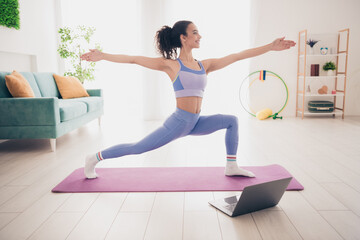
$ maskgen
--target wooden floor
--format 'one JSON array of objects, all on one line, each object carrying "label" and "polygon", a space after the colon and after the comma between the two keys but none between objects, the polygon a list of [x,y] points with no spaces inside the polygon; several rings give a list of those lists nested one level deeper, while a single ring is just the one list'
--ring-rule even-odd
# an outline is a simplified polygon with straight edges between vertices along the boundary
[{"label": "wooden floor", "polygon": [[[100,128],[96,120],[58,139],[56,152],[51,152],[49,140],[17,140],[7,141],[0,144],[0,239],[6,240],[17,239],[44,239],[48,240],[63,239],[152,239],[156,240],[197,239],[278,239],[360,239],[360,117],[348,117],[344,120],[337,118],[286,118],[282,120],[273,120],[259,121],[247,118],[240,119],[239,164],[244,166],[255,165],[281,164],[297,178],[305,187],[304,191],[286,192],[278,206],[251,214],[231,218],[209,206],[207,201],[235,194],[237,192],[192,192],[160,193],[101,193],[55,194],[50,192],[52,188],[74,170],[83,166],[84,156],[115,144],[136,141],[157,127],[161,122],[135,122],[130,119],[117,119],[109,120],[104,117]],[[206,136],[181,138],[153,152],[101,162],[98,167],[110,167],[213,166],[224,166],[225,160],[224,130]]]}]

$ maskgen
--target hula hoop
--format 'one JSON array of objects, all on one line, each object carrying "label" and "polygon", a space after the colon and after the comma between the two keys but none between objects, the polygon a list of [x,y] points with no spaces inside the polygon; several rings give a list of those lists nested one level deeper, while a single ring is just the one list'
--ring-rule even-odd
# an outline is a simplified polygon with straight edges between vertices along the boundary
[{"label": "hula hoop", "polygon": [[[277,74],[273,72],[267,70],[259,70],[251,73],[243,79],[240,87],[239,94],[239,98],[241,106],[243,107],[246,112],[255,117],[256,117],[256,115],[248,110],[244,105],[241,99],[240,93],[241,95],[241,90],[246,79],[257,73],[263,74],[264,71],[266,72],[266,75],[273,76],[279,78],[282,82],[285,88],[286,92],[286,99],[284,104],[280,110],[272,115],[267,118],[269,118],[279,114],[279,113],[283,111],[283,109],[287,106],[289,95],[288,88],[284,80]],[[249,87],[256,81],[254,80],[260,80],[256,78],[250,82]],[[263,81],[265,80],[261,80],[259,81]],[[261,79],[261,74],[260,77]]]}]

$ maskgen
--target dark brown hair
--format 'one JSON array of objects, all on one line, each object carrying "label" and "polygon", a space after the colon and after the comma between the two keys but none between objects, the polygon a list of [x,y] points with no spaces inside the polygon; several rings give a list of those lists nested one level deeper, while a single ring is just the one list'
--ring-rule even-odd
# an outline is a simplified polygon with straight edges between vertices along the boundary
[{"label": "dark brown hair", "polygon": [[165,58],[168,59],[175,59],[177,56],[177,48],[181,48],[182,47],[180,39],[180,35],[183,34],[181,35],[187,36],[186,30],[188,26],[188,25],[192,23],[191,21],[187,21],[184,20],[176,22],[172,28],[168,26],[164,26],[159,30],[157,31],[156,36],[156,43],[158,52]]}]

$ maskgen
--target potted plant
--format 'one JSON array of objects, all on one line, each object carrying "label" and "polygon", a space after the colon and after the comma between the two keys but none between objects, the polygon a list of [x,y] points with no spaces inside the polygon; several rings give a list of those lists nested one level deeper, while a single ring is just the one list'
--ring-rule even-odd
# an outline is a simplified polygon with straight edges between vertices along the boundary
[{"label": "potted plant", "polygon": [[333,76],[334,74],[335,69],[336,71],[336,67],[334,62],[330,61],[331,62],[326,62],[323,66],[323,70],[326,71],[328,76]]},{"label": "potted plant", "polygon": [[61,42],[57,50],[61,58],[65,58],[65,62],[66,72],[63,74],[66,76],[71,76],[75,77],[79,79],[82,84],[86,80],[91,81],[95,79],[94,74],[96,62],[92,62],[82,61],[80,57],[83,54],[90,48],[95,48],[101,50],[100,46],[97,42],[93,46],[95,47],[90,47],[91,38],[95,32],[95,28],[93,27],[78,26],[75,28],[70,28],[68,27],[60,28],[58,32],[60,35],[60,40]]},{"label": "potted plant", "polygon": [[318,40],[308,39],[310,40],[307,40],[306,44],[310,46],[310,54],[314,54],[314,52],[313,48],[316,43],[320,41]]}]

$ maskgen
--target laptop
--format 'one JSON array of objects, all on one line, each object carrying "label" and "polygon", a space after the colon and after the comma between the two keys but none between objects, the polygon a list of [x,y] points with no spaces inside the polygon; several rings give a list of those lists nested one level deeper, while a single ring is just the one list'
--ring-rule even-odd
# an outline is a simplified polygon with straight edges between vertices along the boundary
[{"label": "laptop", "polygon": [[271,207],[277,205],[284,193],[292,178],[293,177],[286,178],[277,180],[254,185],[248,186],[244,188],[243,192],[239,195],[234,196],[209,202],[209,204],[230,216],[233,217],[249,213]]}]

